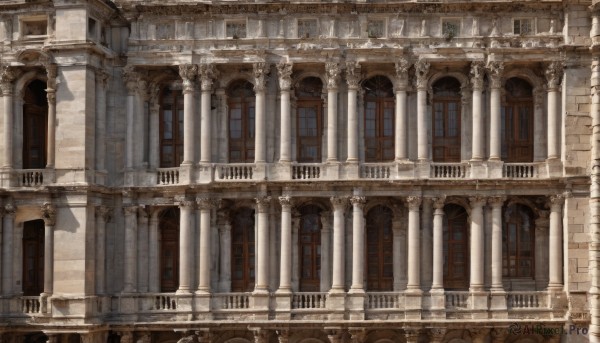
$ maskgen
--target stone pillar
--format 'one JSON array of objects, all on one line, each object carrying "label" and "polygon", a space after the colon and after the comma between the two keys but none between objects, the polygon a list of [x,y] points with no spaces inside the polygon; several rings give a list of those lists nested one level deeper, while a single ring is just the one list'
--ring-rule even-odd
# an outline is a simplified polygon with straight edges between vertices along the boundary
[{"label": "stone pillar", "polygon": [[148,162],[147,161],[146,150],[147,138],[148,134],[147,130],[148,124],[148,118],[146,110],[146,103],[149,98],[148,89],[147,74],[145,74],[139,78],[137,86],[137,95],[135,98],[136,106],[135,104],[134,127],[134,137],[140,137],[134,141],[134,165],[142,168],[147,167]]},{"label": "stone pillar", "polygon": [[493,197],[489,199],[492,209],[492,224],[491,253],[492,269],[491,292],[504,292],[502,276],[503,272],[502,245],[503,237],[502,233],[503,229],[502,218],[502,207],[505,201],[505,197]]},{"label": "stone pillar", "polygon": [[338,160],[337,141],[338,127],[337,108],[338,86],[340,69],[339,64],[335,62],[327,62],[325,66],[327,77],[327,124],[327,162],[337,162]]},{"label": "stone pillar", "polygon": [[127,97],[126,140],[126,160],[125,167],[129,170],[133,169],[134,165],[134,146],[135,134],[134,136],[135,128],[135,96],[137,92],[139,77],[138,73],[134,71],[134,66],[128,65],[123,70],[123,77],[127,90]]},{"label": "stone pillar", "polygon": [[348,131],[347,136],[347,163],[358,163],[358,145],[359,141],[358,128],[359,128],[357,107],[357,91],[359,86],[360,76],[360,66],[359,62],[349,61],[346,64],[346,79],[348,87],[347,95],[348,99],[348,115],[347,127]]},{"label": "stone pillar", "polygon": [[96,276],[95,280],[96,294],[103,296],[106,292],[106,223],[111,220],[112,213],[112,209],[104,205],[96,207],[95,211],[96,219],[95,217],[96,234],[95,257],[95,262]]},{"label": "stone pillar", "polygon": [[331,292],[343,292],[345,284],[345,257],[344,259],[345,251],[345,239],[344,214],[348,199],[344,197],[330,197],[334,209],[333,220],[333,272]]},{"label": "stone pillar", "polygon": [[44,286],[42,296],[51,296],[53,293],[54,269],[54,228],[56,220],[56,209],[51,203],[44,203],[41,208],[41,215],[44,222],[45,233],[44,238]]},{"label": "stone pillar", "polygon": [[9,296],[13,294],[13,265],[15,261],[13,260],[14,222],[14,216],[17,209],[11,204],[7,204],[2,208],[3,212],[3,221],[2,230],[3,228],[2,247],[2,291],[4,296]]},{"label": "stone pillar", "polygon": [[139,207],[138,216],[138,234],[137,238],[138,240],[137,263],[137,282],[138,286],[137,288],[138,292],[143,293],[148,292],[148,280],[149,270],[148,257],[149,239],[148,224],[149,214],[146,207],[143,205]]},{"label": "stone pillar", "polygon": [[137,274],[137,218],[138,206],[134,205],[124,205],[123,209],[125,217],[125,239],[124,243],[126,248],[124,254],[124,284],[123,293],[133,293],[137,291],[137,284],[136,280]]},{"label": "stone pillar", "polygon": [[424,60],[419,60],[415,65],[417,92],[417,125],[418,147],[418,161],[430,161],[429,152],[429,147],[427,111],[427,96],[428,76],[430,65],[431,64]]},{"label": "stone pillar", "polygon": [[107,85],[109,74],[103,70],[96,71],[96,126],[95,159],[95,169],[98,171],[105,171],[106,149],[106,114],[107,100],[106,96],[107,92]]},{"label": "stone pillar", "polygon": [[[291,116],[290,93],[291,85],[292,81],[291,77],[293,66],[291,63],[285,63],[281,62],[277,67],[279,77],[280,97],[281,101],[280,140],[280,162],[290,162],[292,154],[291,143],[292,139],[291,124]],[[291,220],[291,213],[290,215],[290,222]]]},{"label": "stone pillar", "polygon": [[292,271],[292,214],[291,216],[292,200],[290,196],[280,196],[279,200],[281,207],[281,237],[280,239],[281,243],[280,280],[278,293],[291,293]]},{"label": "stone pillar", "polygon": [[420,207],[422,200],[422,198],[418,196],[409,196],[406,200],[406,204],[409,210],[408,219],[408,273],[407,292],[419,293],[421,292],[420,273]]},{"label": "stone pillar", "polygon": [[14,85],[13,83],[20,74],[18,70],[13,67],[3,66],[0,72],[0,88],[2,92],[3,102],[3,128],[4,126],[3,139],[4,150],[3,161],[3,168],[13,168],[13,124],[14,120],[13,109],[13,103]]},{"label": "stone pillar", "polygon": [[486,200],[481,197],[470,197],[471,212],[470,249],[470,292],[478,292],[483,291],[484,279],[484,243],[483,210]]},{"label": "stone pillar", "polygon": [[[300,225],[300,215],[297,210],[292,210],[292,291],[298,291],[299,285],[299,273],[300,275],[299,266],[299,254],[298,237]],[[322,269],[321,273],[325,272]],[[329,287],[328,289],[324,291],[329,291]]]},{"label": "stone pillar", "polygon": [[160,292],[160,277],[159,273],[160,265],[160,261],[159,256],[160,252],[159,241],[160,243],[159,228],[159,222],[158,215],[160,211],[155,209],[150,216],[149,225],[149,273],[148,277],[149,281],[149,292],[154,293]]},{"label": "stone pillar", "polygon": [[352,293],[364,293],[365,247],[365,226],[363,209],[366,201],[364,196],[353,195],[350,199],[353,209],[353,216],[352,247],[353,251],[352,262],[352,283],[350,291]]},{"label": "stone pillar", "polygon": [[550,217],[549,240],[549,279],[548,290],[562,291],[563,287],[563,257],[562,238],[563,234],[562,225],[562,206],[564,202],[564,195],[555,195],[550,197]]},{"label": "stone pillar", "polygon": [[[589,209],[590,209],[589,220],[590,241],[589,252],[590,290],[589,288],[591,321],[590,326],[590,339],[594,339],[596,342],[600,341],[600,57],[595,55],[591,67],[591,102],[590,115],[592,119],[592,136],[590,140],[592,145],[590,160],[591,177]],[[598,19],[595,15],[595,33],[599,31]]]},{"label": "stone pillar", "polygon": [[148,96],[149,94],[149,145],[148,149],[149,153],[149,166],[152,171],[160,167],[160,101],[160,88],[158,84],[152,83],[149,87]]},{"label": "stone pillar", "polygon": [[195,156],[195,141],[194,137],[195,119],[195,104],[196,102],[194,98],[195,90],[195,81],[198,71],[198,66],[191,64],[179,65],[179,74],[183,81],[184,113],[184,118],[183,157],[182,165],[190,165],[194,162]]},{"label": "stone pillar", "polygon": [[218,211],[218,216],[220,240],[219,249],[220,247],[220,274],[219,287],[221,292],[230,292],[231,288],[231,224],[228,211],[223,209]]},{"label": "stone pillar", "polygon": [[547,90],[548,94],[547,103],[548,108],[547,115],[547,138],[548,136],[547,145],[547,154],[549,160],[560,158],[560,150],[559,146],[560,138],[560,121],[558,117],[559,111],[558,107],[559,101],[559,87],[563,72],[563,64],[556,61],[549,64],[545,72],[547,81]]},{"label": "stone pillar", "polygon": [[200,159],[200,163],[212,163],[212,137],[211,102],[211,97],[213,81],[216,75],[216,70],[213,64],[202,64],[198,66],[198,75],[201,85],[201,126]]},{"label": "stone pillar", "polygon": [[444,288],[443,283],[443,265],[444,261],[443,252],[443,228],[444,206],[445,197],[441,197],[439,198],[433,198],[434,213],[433,222],[433,277],[431,291],[443,291]]},{"label": "stone pillar", "polygon": [[423,291],[424,290],[430,290],[432,282],[433,250],[433,240],[432,223],[433,217],[432,198],[423,198],[422,205],[421,230],[421,241],[420,260],[421,264],[420,271],[420,278]]},{"label": "stone pillar", "polygon": [[268,292],[269,280],[269,230],[268,219],[271,197],[267,196],[256,198],[257,208],[257,234],[256,279],[255,292],[265,293]]},{"label": "stone pillar", "polygon": [[393,236],[393,278],[394,280],[393,291],[400,291],[404,289],[406,280],[404,271],[405,267],[405,260],[406,244],[403,244],[405,241],[406,232],[402,231],[402,218],[398,211],[394,211],[394,216],[392,224]]},{"label": "stone pillar", "polygon": [[324,211],[320,213],[321,227],[322,225],[321,234],[321,273],[320,292],[327,292],[331,287],[332,277],[331,262],[331,241],[332,219],[332,213],[328,211]]},{"label": "stone pillar", "polygon": [[[255,80],[254,89],[256,98],[255,105],[255,163],[266,163],[266,144],[267,140],[266,123],[265,93],[266,89],[267,77],[269,73],[269,66],[264,62],[258,62],[253,64],[253,72]],[[267,283],[263,284],[266,288]]]},{"label": "stone pillar", "polygon": [[490,61],[487,66],[490,79],[490,149],[489,160],[494,161],[500,161],[501,155],[501,98],[502,76],[504,66],[502,62],[498,61]]},{"label": "stone pillar", "polygon": [[194,202],[186,199],[179,199],[178,204],[180,208],[180,234],[179,243],[180,247],[179,256],[179,287],[177,291],[178,294],[187,294],[191,293],[191,276],[192,272],[193,244],[192,216],[193,212]]},{"label": "stone pillar", "polygon": [[47,159],[46,168],[54,168],[55,158],[55,142],[56,120],[56,93],[58,82],[56,81],[58,68],[56,64],[46,64],[47,80],[47,90],[46,88],[48,105],[47,128]]},{"label": "stone pillar", "polygon": [[199,269],[197,294],[200,293],[206,294],[211,292],[211,282],[210,278],[211,266],[211,212],[215,205],[215,200],[208,198],[196,198],[197,204],[200,213],[198,226],[200,239],[199,254],[199,262],[198,260]]},{"label": "stone pillar", "polygon": [[[535,248],[535,260],[534,265],[536,266],[535,271],[535,277],[536,289],[543,289],[548,286],[549,268],[548,264],[549,258],[549,253],[548,249]],[[535,221],[535,238],[536,246],[547,247],[549,246],[549,231],[550,221],[549,219],[550,211],[546,210],[538,210],[538,217]]]},{"label": "stone pillar", "polygon": [[396,114],[395,123],[395,161],[401,161],[408,160],[408,126],[407,103],[408,73],[410,65],[405,58],[400,58],[395,65],[397,81],[396,79],[395,96],[396,106],[395,110]]},{"label": "stone pillar", "polygon": [[471,63],[472,102],[472,126],[473,130],[472,137],[472,152],[471,161],[482,161],[484,156],[484,146],[485,146],[483,138],[484,128],[484,124],[482,116],[482,94],[483,86],[484,66],[482,61],[475,61]]}]

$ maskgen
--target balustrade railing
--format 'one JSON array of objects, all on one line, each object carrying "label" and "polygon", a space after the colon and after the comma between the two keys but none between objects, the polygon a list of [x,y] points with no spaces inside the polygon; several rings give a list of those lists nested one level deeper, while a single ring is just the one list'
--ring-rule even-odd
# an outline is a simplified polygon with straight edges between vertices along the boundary
[{"label": "balustrade railing", "polygon": [[391,178],[391,172],[394,165],[392,164],[386,164],[374,163],[370,164],[366,163],[361,165],[360,174],[361,172],[361,178],[370,179],[387,179]]},{"label": "balustrade railing", "polygon": [[177,308],[177,299],[175,294],[155,294],[154,297],[154,305],[153,310],[176,310]]},{"label": "balustrade railing", "polygon": [[225,180],[253,180],[255,164],[217,164],[216,167],[218,180],[222,181]]},{"label": "balustrade railing", "polygon": [[292,301],[292,309],[319,309],[326,308],[327,292],[299,292],[293,294]]},{"label": "balustrade railing", "polygon": [[467,177],[467,171],[468,165],[460,163],[431,163],[431,178],[444,179],[463,179]]},{"label": "balustrade railing", "polygon": [[157,184],[162,185],[174,185],[179,183],[179,168],[160,168],[158,169],[157,170]]},{"label": "balustrade railing", "polygon": [[505,163],[503,166],[502,174],[504,178],[537,178],[537,164],[533,163]]},{"label": "balustrade railing", "polygon": [[25,296],[21,297],[21,308],[23,313],[28,314],[35,314],[42,313],[42,308],[41,297],[37,296]]},{"label": "balustrade railing", "polygon": [[44,182],[43,170],[21,170],[16,172],[17,174],[18,182],[19,186],[24,187],[33,187],[42,186]]},{"label": "balustrade railing", "polygon": [[445,305],[446,309],[466,309],[468,305],[469,296],[469,292],[465,291],[460,292],[456,291],[446,291],[445,294]]},{"label": "balustrade railing", "polygon": [[546,308],[548,307],[547,298],[548,296],[546,292],[510,292],[507,296],[507,307],[510,309],[527,309]]},{"label": "balustrade railing", "polygon": [[402,293],[386,292],[368,292],[365,301],[366,301],[365,306],[366,309],[392,309],[401,307]]},{"label": "balustrade railing", "polygon": [[213,305],[215,309],[222,310],[249,309],[250,307],[250,297],[251,293],[217,293],[213,295]]},{"label": "balustrade railing", "polygon": [[300,180],[313,179],[317,179],[321,178],[321,164],[296,164],[292,166],[292,179]]}]

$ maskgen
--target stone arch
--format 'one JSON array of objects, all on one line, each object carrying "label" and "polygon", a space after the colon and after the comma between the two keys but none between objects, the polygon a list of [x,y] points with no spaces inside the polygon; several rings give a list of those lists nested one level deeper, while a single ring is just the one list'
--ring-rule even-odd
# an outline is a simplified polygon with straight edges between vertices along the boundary
[{"label": "stone arch", "polygon": [[463,73],[455,71],[440,71],[432,74],[428,81],[428,89],[432,95],[432,89],[434,84],[439,80],[446,77],[451,77],[456,79],[461,85],[461,90],[469,86],[469,80],[467,76]]},{"label": "stone arch", "polygon": [[502,81],[502,88],[504,88],[506,81],[514,77],[522,79],[528,82],[532,87],[535,94],[536,89],[541,89],[546,88],[542,78],[535,74],[531,69],[521,68],[515,68],[507,71],[503,74]]},{"label": "stone arch", "polygon": [[452,196],[445,199],[444,206],[451,204],[457,205],[463,207],[467,213],[470,219],[471,213],[471,207],[467,199],[463,197],[458,197]]},{"label": "stone arch", "polygon": [[19,51],[16,55],[16,60],[25,65],[42,65],[53,61],[52,55],[40,50],[32,49],[24,49],[26,50]]},{"label": "stone arch", "polygon": [[325,77],[325,72],[320,73],[315,71],[302,71],[296,75],[295,76],[292,83],[293,87],[293,88],[297,88],[301,82],[305,79],[309,77],[314,77],[320,79],[322,83],[323,87],[322,93],[326,95],[326,89],[327,81]]},{"label": "stone arch", "polygon": [[322,211],[332,211],[332,207],[328,202],[323,199],[319,198],[299,198],[297,202],[293,206],[295,210],[298,210],[305,206],[312,205],[314,205],[318,207]]},{"label": "stone arch", "polygon": [[397,84],[397,78],[395,77],[390,77],[390,73],[385,71],[385,70],[380,69],[376,69],[368,72],[364,74],[360,81],[360,88],[364,88],[363,87],[364,82],[368,80],[377,76],[381,76],[387,78],[391,83],[393,87],[392,92],[393,93],[394,93],[394,89],[396,89],[398,85]]},{"label": "stone arch", "polygon": [[329,343],[328,337],[323,331],[319,330],[302,330],[292,334],[289,338],[289,343]]},{"label": "stone arch", "polygon": [[471,338],[470,334],[468,330],[459,329],[457,330],[452,330],[446,333],[444,340],[445,343],[471,343]]},{"label": "stone arch", "polygon": [[233,330],[224,332],[221,336],[215,337],[215,339],[211,342],[216,343],[253,343],[253,337],[251,331]]},{"label": "stone arch", "polygon": [[504,203],[504,207],[507,207],[513,204],[520,204],[525,206],[529,208],[535,216],[535,218],[534,219],[539,217],[539,209],[534,202],[529,199],[525,197],[511,197]]},{"label": "stone arch", "polygon": [[238,71],[240,72],[227,73],[223,73],[221,78],[218,80],[219,87],[213,87],[216,88],[222,88],[226,90],[230,87],[232,83],[239,80],[243,80],[249,82],[254,86],[255,84],[253,76],[251,71]]},{"label": "stone arch", "polygon": [[47,77],[44,73],[37,70],[30,70],[21,75],[15,83],[14,89],[21,99],[23,98],[25,89],[32,81],[39,80],[43,82],[47,83]]},{"label": "stone arch", "polygon": [[364,339],[364,343],[405,343],[406,341],[405,337],[398,332],[394,330],[374,330],[368,332]]}]

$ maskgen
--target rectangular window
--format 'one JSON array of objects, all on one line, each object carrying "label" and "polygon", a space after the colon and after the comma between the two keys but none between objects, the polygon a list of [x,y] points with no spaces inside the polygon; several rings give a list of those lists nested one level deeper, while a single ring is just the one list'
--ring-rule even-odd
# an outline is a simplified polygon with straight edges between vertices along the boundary
[{"label": "rectangular window", "polygon": [[533,23],[532,19],[526,18],[524,19],[514,19],[513,22],[513,33],[516,35],[525,35],[532,34],[533,32]]},{"label": "rectangular window", "polygon": [[298,38],[314,38],[318,36],[317,33],[317,20],[315,19],[299,19],[297,22],[297,30]]},{"label": "rectangular window", "polygon": [[227,22],[226,25],[226,37],[235,39],[246,38],[246,23],[237,21],[235,22]]},{"label": "rectangular window", "polygon": [[97,40],[98,36],[98,24],[96,20],[90,17],[88,19],[88,38],[92,40]]},{"label": "rectangular window", "polygon": [[449,39],[455,37],[459,36],[460,32],[460,19],[443,19],[442,22],[442,36]]},{"label": "rectangular window", "polygon": [[380,38],[385,36],[385,20],[383,19],[377,19],[375,20],[369,20],[367,24],[367,36],[370,38]]}]

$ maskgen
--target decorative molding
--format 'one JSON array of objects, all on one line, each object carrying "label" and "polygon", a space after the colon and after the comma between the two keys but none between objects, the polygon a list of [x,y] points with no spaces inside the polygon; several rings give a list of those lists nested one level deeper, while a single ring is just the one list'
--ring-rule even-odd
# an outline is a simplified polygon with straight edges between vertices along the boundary
[{"label": "decorative molding", "polygon": [[547,82],[548,91],[557,91],[561,81],[563,73],[564,67],[564,62],[560,61],[554,61],[549,64],[545,70],[545,75]]},{"label": "decorative molding", "polygon": [[55,225],[56,217],[56,208],[50,203],[45,203],[40,207],[42,219],[44,220],[45,225],[49,226],[53,226]]},{"label": "decorative molding", "polygon": [[198,65],[197,75],[199,76],[202,91],[211,91],[213,84],[214,80],[218,75],[217,71],[214,64],[208,63],[205,63]]},{"label": "decorative molding", "polygon": [[279,86],[282,92],[283,91],[289,91],[291,88],[292,80],[291,75],[293,71],[293,65],[294,64],[290,63],[280,62],[282,63],[277,64],[277,68],[279,79]]},{"label": "decorative molding", "polygon": [[193,64],[184,64],[179,66],[179,74],[183,82],[183,92],[184,94],[193,92],[195,87],[194,86],[194,81],[198,73],[198,66]]},{"label": "decorative molding", "polygon": [[479,91],[483,89],[484,64],[484,62],[482,61],[473,61],[471,64],[470,74],[471,76],[471,81],[473,89],[474,90],[479,90]]},{"label": "decorative molding", "polygon": [[339,63],[335,62],[327,62],[325,65],[326,74],[327,80],[327,89],[330,90],[337,90],[338,86],[339,79],[340,69]]},{"label": "decorative molding", "polygon": [[358,89],[360,80],[361,79],[360,75],[360,71],[361,67],[359,63],[354,61],[347,61],[346,64],[346,79],[348,86],[349,89],[356,90]]},{"label": "decorative molding", "polygon": [[255,198],[255,200],[257,205],[257,209],[259,213],[263,213],[268,212],[268,211],[270,207],[272,198],[269,196],[262,196]]},{"label": "decorative molding", "polygon": [[428,76],[430,67],[430,63],[423,59],[421,59],[415,63],[415,67],[416,83],[417,89],[421,90],[425,90],[427,88],[428,80]]},{"label": "decorative molding", "polygon": [[488,61],[487,66],[488,74],[490,78],[490,87],[493,88],[501,88],[502,86],[502,75],[504,70],[504,66],[503,62],[499,61]]},{"label": "decorative molding", "polygon": [[254,62],[253,65],[253,75],[255,80],[254,89],[255,92],[264,92],[266,88],[267,78],[266,78],[269,74],[269,65],[265,62]]}]

